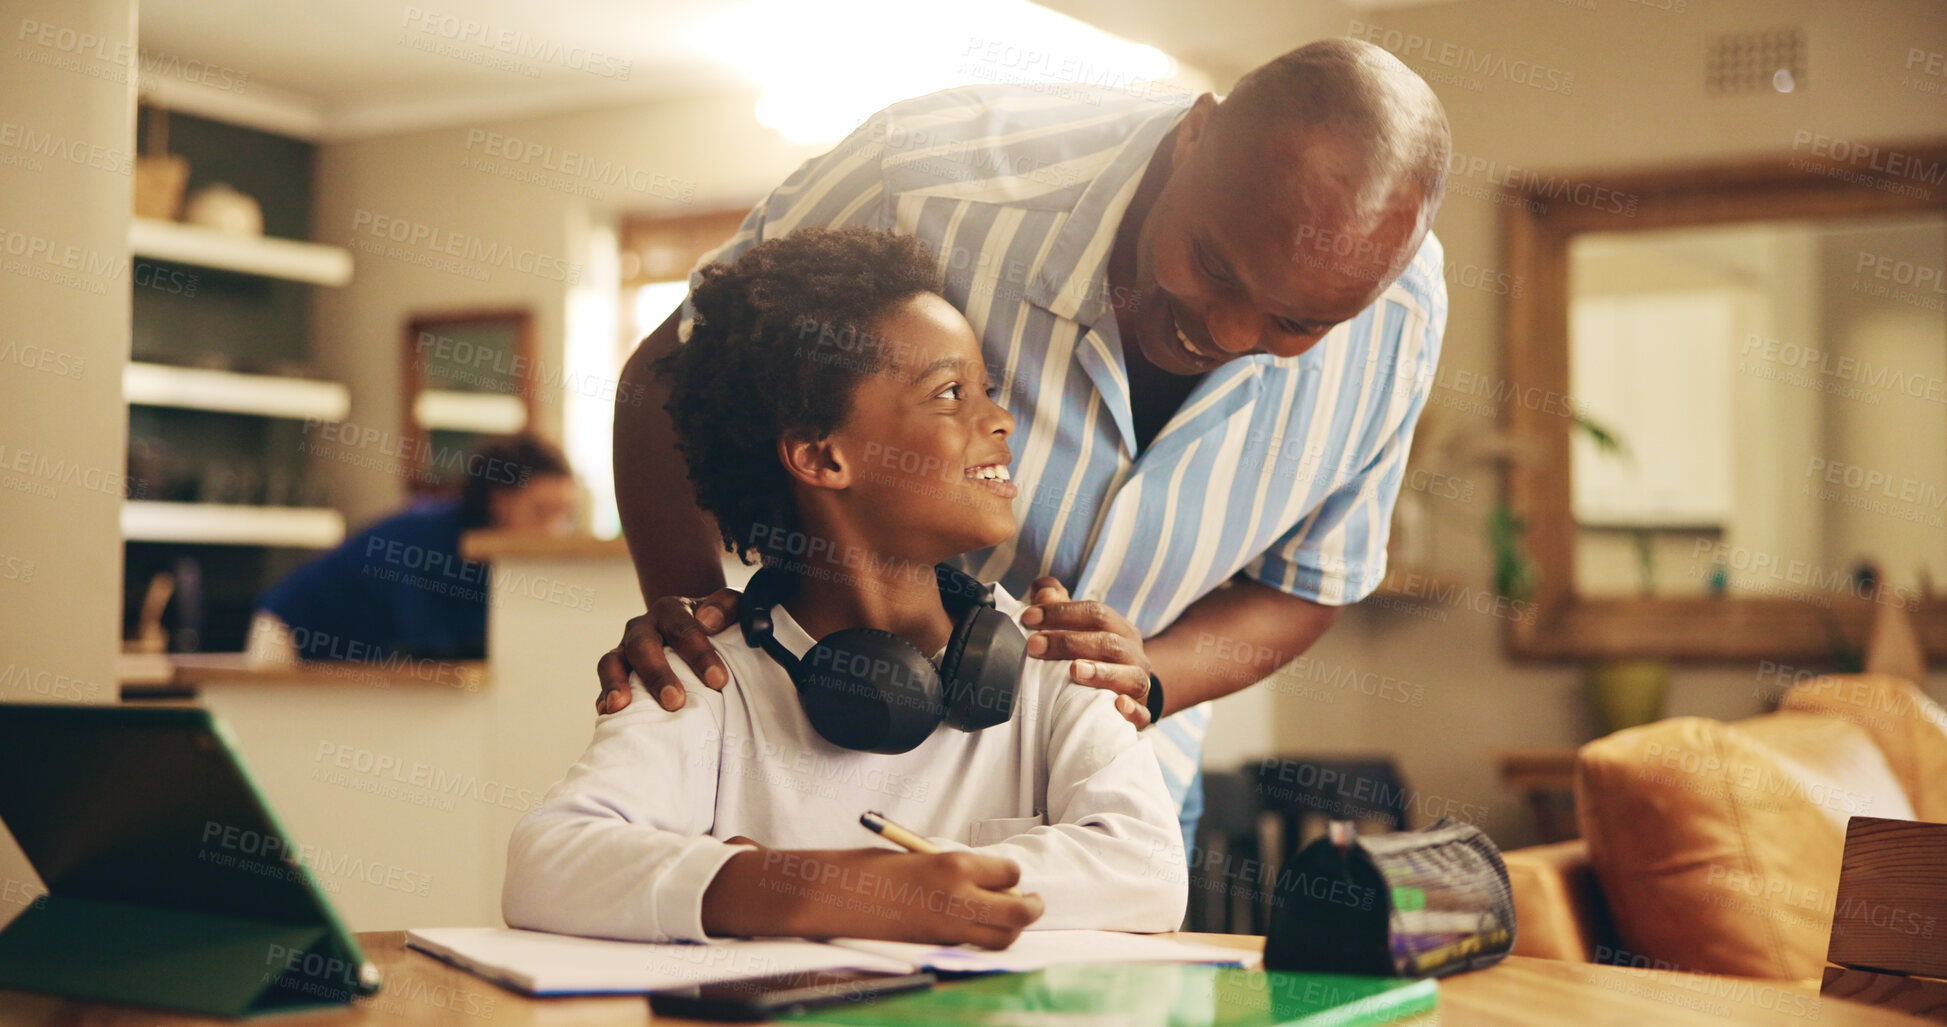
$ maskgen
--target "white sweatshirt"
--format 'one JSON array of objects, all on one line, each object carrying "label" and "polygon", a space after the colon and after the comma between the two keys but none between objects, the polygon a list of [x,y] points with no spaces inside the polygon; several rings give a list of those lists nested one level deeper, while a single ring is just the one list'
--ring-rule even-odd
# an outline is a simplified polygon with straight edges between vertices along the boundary
[{"label": "white sweatshirt", "polygon": [[[1188,902],[1179,822],[1150,746],[1114,709],[1112,692],[1070,683],[1070,662],[1028,659],[1013,721],[973,733],[942,727],[907,754],[885,755],[844,750],[819,737],[804,715],[788,673],[732,627],[712,639],[730,674],[722,693],[707,689],[671,651],[670,664],[689,692],[683,709],[664,712],[636,682],[630,707],[598,718],[594,738],[578,763],[516,827],[510,842],[502,909],[509,926],[640,941],[703,940],[702,895],[724,862],[744,847],[719,840],[743,834],[773,849],[894,848],[859,825],[859,813],[874,809],[947,849],[974,847],[1022,867],[1021,891],[1040,893],[1046,910],[1033,929],[1086,928],[1150,932],[1176,930]],[[775,638],[800,658],[814,642],[781,605],[774,612]],[[1018,621],[1025,605],[995,585],[996,607]]]}]

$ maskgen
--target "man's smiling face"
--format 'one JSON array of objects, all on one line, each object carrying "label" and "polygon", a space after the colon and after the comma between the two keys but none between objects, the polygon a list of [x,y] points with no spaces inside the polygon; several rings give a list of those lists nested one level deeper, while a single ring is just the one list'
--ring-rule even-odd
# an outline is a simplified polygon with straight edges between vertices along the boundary
[{"label": "man's smiling face", "polygon": [[1145,217],[1137,243],[1135,336],[1143,354],[1157,367],[1181,375],[1200,374],[1235,358],[1258,354],[1289,358],[1307,351],[1337,324],[1355,317],[1383,293],[1415,253],[1425,232],[1418,189],[1402,185],[1374,209],[1355,214],[1353,198],[1360,190],[1356,163],[1326,128],[1258,130],[1246,122],[1217,124],[1216,103],[1206,94],[1181,122],[1172,145],[1170,176]]}]

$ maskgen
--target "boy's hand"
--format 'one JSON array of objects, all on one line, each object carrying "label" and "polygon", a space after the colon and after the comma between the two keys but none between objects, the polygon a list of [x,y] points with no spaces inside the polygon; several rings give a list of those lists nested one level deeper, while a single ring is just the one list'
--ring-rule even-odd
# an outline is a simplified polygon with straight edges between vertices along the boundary
[{"label": "boy's hand", "polygon": [[1030,598],[1034,604],[1024,611],[1021,620],[1027,627],[1044,629],[1028,636],[1028,655],[1048,660],[1073,660],[1070,678],[1077,683],[1116,692],[1116,709],[1139,730],[1149,725],[1147,698],[1152,667],[1144,649],[1143,637],[1119,612],[1099,601],[1072,601],[1066,588],[1053,576],[1043,576],[1032,582]]},{"label": "boy's hand", "polygon": [[926,855],[870,848],[847,850],[765,850],[739,853],[726,862],[704,894],[702,920],[708,934],[749,936],[778,935],[813,938],[852,937],[940,944],[969,944],[992,949],[1004,949],[1045,910],[1039,895],[1011,896],[1001,892],[1019,882],[1020,869],[1013,861],[966,850]]},{"label": "boy's hand", "polygon": [[669,667],[664,651],[665,644],[675,649],[686,664],[706,686],[720,691],[728,682],[728,670],[708,638],[737,622],[740,592],[725,587],[700,600],[665,596],[652,603],[648,612],[628,621],[620,646],[604,654],[598,662],[597,673],[602,690],[597,699],[598,714],[616,713],[631,704],[629,676],[632,670],[663,709],[674,712],[686,702],[684,686]]}]

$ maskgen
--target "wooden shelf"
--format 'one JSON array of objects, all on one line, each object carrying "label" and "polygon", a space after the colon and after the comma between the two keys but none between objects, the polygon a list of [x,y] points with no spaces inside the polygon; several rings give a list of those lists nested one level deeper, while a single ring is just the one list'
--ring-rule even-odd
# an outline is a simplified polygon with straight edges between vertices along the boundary
[{"label": "wooden shelf", "polygon": [[481,692],[491,680],[487,662],[476,660],[437,660],[425,658],[387,657],[366,661],[305,661],[288,664],[266,663],[241,652],[219,653],[123,654],[118,666],[122,686],[188,686],[225,683],[279,684],[350,684],[389,687],[393,684],[439,686],[467,692]]},{"label": "wooden shelf", "polygon": [[166,654],[150,652],[125,652],[118,655],[118,682],[123,685],[166,685],[174,682],[175,668]]},{"label": "wooden shelf", "polygon": [[124,369],[124,393],[127,403],[151,406],[236,413],[283,418],[334,421],[342,419],[349,411],[349,389],[335,382],[133,362]]},{"label": "wooden shelf", "polygon": [[413,400],[413,419],[423,429],[474,432],[489,434],[508,434],[520,431],[527,426],[527,409],[519,397],[503,393],[467,392],[452,390],[421,390]]},{"label": "wooden shelf", "polygon": [[353,267],[351,252],[339,247],[287,239],[231,234],[187,224],[135,217],[130,223],[129,242],[133,255],[184,264],[328,286],[342,286],[351,282]]},{"label": "wooden shelf", "polygon": [[345,520],[337,510],[322,508],[270,507],[200,503],[187,503],[131,500],[123,504],[121,519],[123,536],[128,541],[252,545],[300,548],[327,548],[342,543],[345,533]]},{"label": "wooden shelf", "polygon": [[536,558],[541,559],[570,558],[629,559],[626,541],[622,538],[602,539],[589,536],[556,537],[531,533],[490,530],[476,530],[463,533],[461,541],[461,555],[470,560],[496,560],[514,558]]}]

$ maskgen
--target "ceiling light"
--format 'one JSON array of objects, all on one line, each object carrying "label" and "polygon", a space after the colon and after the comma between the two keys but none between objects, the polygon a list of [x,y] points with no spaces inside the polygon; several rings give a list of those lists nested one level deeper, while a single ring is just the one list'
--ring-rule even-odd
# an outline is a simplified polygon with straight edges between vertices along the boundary
[{"label": "ceiling light", "polygon": [[955,3],[908,0],[848,0],[811,4],[798,0],[761,0],[735,7],[700,27],[690,40],[698,49],[730,64],[765,90],[754,111],[759,121],[797,143],[835,141],[891,102],[955,86],[982,83],[1020,83],[1043,86],[1050,92],[1096,86],[1154,91],[1178,71],[1176,62],[1156,48],[1122,39],[1078,20],[1023,0],[982,0]]}]

